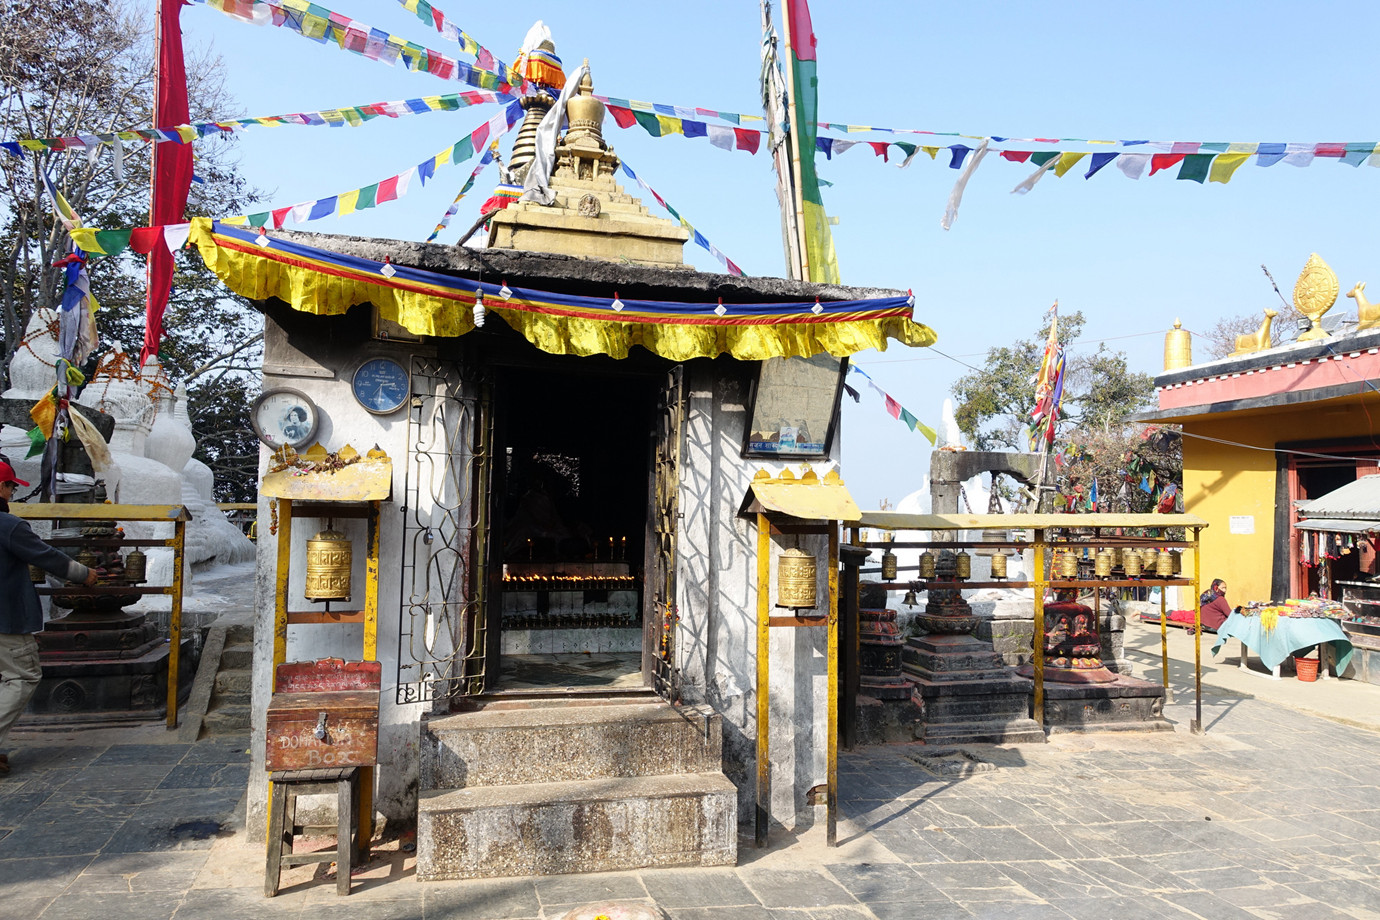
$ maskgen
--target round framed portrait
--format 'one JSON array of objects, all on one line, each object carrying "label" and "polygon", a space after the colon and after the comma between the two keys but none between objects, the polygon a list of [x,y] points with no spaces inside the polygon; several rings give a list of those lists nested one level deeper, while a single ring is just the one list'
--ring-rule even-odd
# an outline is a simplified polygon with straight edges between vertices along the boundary
[{"label": "round framed portrait", "polygon": [[250,417],[255,434],[264,444],[276,450],[286,445],[298,449],[313,442],[320,420],[320,413],[312,400],[299,390],[288,388],[276,388],[263,392],[253,404]]}]

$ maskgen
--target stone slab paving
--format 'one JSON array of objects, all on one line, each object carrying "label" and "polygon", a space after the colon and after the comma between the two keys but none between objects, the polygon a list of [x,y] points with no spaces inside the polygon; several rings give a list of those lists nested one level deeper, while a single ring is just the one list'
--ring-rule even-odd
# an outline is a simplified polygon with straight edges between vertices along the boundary
[{"label": "stone slab paving", "polygon": [[392,838],[378,848],[348,898],[338,898],[329,867],[304,866],[287,872],[278,898],[263,898],[263,847],[244,838],[242,808],[248,768],[245,738],[215,738],[192,744],[165,743],[151,731],[133,738],[118,730],[53,737],[37,733],[15,735],[12,774],[0,780],[0,920],[39,918],[350,918],[354,920],[556,920],[572,907],[599,900],[654,903],[676,920],[1127,920],[1380,919],[1380,733],[1211,687],[1204,708],[1205,735],[1189,734],[1190,697],[1168,708],[1175,733],[1054,735],[1048,745],[967,748],[998,769],[961,778],[937,776],[905,756],[914,746],[874,747],[842,756],[840,848],[824,848],[822,824],[794,832],[774,828],[771,847],[758,851],[744,838],[737,868],[652,870],[573,876],[421,884],[415,881],[415,859]]}]

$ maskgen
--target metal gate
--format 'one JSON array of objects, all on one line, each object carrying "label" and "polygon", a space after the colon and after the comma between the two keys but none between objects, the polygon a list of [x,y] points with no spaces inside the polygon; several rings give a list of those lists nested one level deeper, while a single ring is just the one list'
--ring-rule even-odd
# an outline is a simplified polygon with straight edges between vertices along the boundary
[{"label": "metal gate", "polygon": [[482,373],[463,373],[455,362],[413,355],[404,494],[397,703],[432,702],[438,711],[450,697],[482,693],[486,682],[487,551],[489,539],[489,487],[493,438],[490,382]]},{"label": "metal gate", "polygon": [[683,365],[675,365],[667,374],[658,401],[653,447],[652,506],[650,518],[649,574],[644,636],[644,666],[649,666],[651,687],[670,702],[678,702],[681,688],[677,644],[679,616],[676,604],[676,563],[679,522],[679,467],[684,425],[685,394]]}]

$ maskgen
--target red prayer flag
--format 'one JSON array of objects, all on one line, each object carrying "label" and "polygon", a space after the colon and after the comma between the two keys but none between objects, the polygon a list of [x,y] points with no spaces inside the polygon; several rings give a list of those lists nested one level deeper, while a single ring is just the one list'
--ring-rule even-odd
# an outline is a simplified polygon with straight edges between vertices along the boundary
[{"label": "red prayer flag", "polygon": [[807,2],[800,2],[786,4],[788,36],[792,52],[798,60],[817,61],[817,39],[813,31],[811,17]]},{"label": "red prayer flag", "polygon": [[889,162],[888,155],[889,142],[867,142],[873,150],[875,155],[882,157],[884,161]]},{"label": "red prayer flag", "polygon": [[1177,154],[1169,153],[1171,154],[1156,154],[1151,157],[1151,165],[1150,176],[1161,170],[1170,168],[1178,164],[1183,161],[1186,155],[1181,153]]},{"label": "red prayer flag", "polygon": [[154,247],[162,242],[164,238],[164,231],[161,227],[148,227],[134,228],[131,233],[130,242],[130,248],[138,253],[148,255]]},{"label": "red prayer flag", "polygon": [[1345,156],[1347,151],[1347,145],[1344,143],[1317,143],[1314,152],[1316,157],[1335,157],[1340,158]]},{"label": "red prayer flag", "polygon": [[271,211],[272,215],[273,227],[276,229],[281,229],[292,209],[291,207],[286,207]]},{"label": "red prayer flag", "polygon": [[612,116],[619,127],[624,128],[632,127],[636,123],[636,119],[632,109],[625,107],[612,105],[608,105],[607,109]]},{"label": "red prayer flag", "polygon": [[[155,125],[179,125],[189,122],[187,86],[179,17],[184,0],[159,0],[158,14],[159,46],[158,73],[154,118]],[[158,143],[153,145],[153,175],[151,199],[151,225],[157,226],[184,222],[188,193],[193,172],[193,146],[189,143]],[[140,367],[157,352],[161,339],[163,318],[173,277],[174,259],[166,247],[155,247],[151,249],[147,275],[148,280],[145,339],[140,357]]]},{"label": "red prayer flag", "polygon": [[397,199],[397,190],[398,176],[394,176],[380,182],[375,197],[376,204],[395,200]]},{"label": "red prayer flag", "polygon": [[901,414],[902,408],[900,404],[893,397],[888,394],[884,394],[885,398],[886,411],[894,418],[899,420]]},{"label": "red prayer flag", "polygon": [[760,132],[734,127],[737,148],[746,150],[753,154],[757,152],[760,139]]},{"label": "red prayer flag", "polygon": [[1032,151],[1014,151],[1009,150],[1001,152],[1000,156],[1006,160],[1018,163],[1025,163],[1032,156]]}]

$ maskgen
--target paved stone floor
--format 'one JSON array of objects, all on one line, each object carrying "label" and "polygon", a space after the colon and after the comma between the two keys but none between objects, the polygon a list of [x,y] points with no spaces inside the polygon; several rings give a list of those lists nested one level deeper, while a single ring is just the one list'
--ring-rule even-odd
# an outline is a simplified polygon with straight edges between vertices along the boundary
[{"label": "paved stone floor", "polygon": [[1054,735],[1049,745],[968,748],[996,770],[960,778],[936,776],[908,757],[929,749],[907,746],[870,748],[841,757],[841,847],[824,848],[822,823],[794,834],[777,828],[766,851],[744,842],[737,868],[660,870],[579,876],[420,884],[403,840],[388,834],[348,898],[339,898],[326,867],[303,867],[287,872],[279,897],[263,898],[263,847],[244,838],[241,809],[248,767],[243,738],[165,744],[156,726],[134,739],[126,729],[53,736],[35,732],[12,737],[13,774],[0,780],[0,918],[308,918],[505,920],[558,918],[574,905],[605,899],[653,902],[677,920],[937,920],[972,917],[1095,920],[1279,918],[1380,918],[1380,733],[1225,690],[1207,688],[1203,736],[1186,729],[1194,710],[1187,693],[1168,710],[1175,733]]}]

